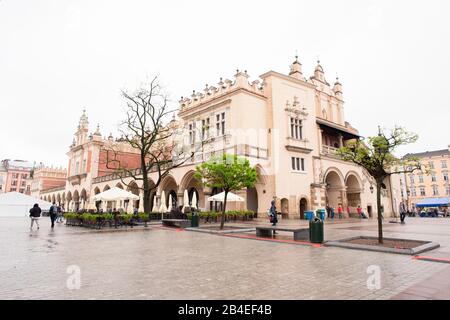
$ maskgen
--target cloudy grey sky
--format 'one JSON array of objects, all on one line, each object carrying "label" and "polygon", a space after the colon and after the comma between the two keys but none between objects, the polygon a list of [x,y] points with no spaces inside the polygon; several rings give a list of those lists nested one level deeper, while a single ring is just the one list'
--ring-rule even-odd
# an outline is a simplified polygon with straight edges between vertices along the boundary
[{"label": "cloudy grey sky", "polygon": [[172,96],[174,108],[180,96],[190,94],[193,89],[203,89],[206,83],[213,85],[222,77],[231,79],[236,69],[247,69],[252,81],[269,69],[286,73],[297,49],[306,76],[311,76],[318,56],[330,82],[334,81],[337,72],[344,87],[346,119],[365,136],[376,134],[378,124],[387,127],[401,125],[421,135],[418,143],[402,149],[402,153],[446,148],[450,141],[450,43],[450,0],[410,1],[353,0],[307,1],[262,0],[192,1],[126,1],[0,0],[0,158],[24,159],[67,167],[66,155],[83,108],[87,109],[92,131],[99,122],[103,134],[115,133],[118,123],[123,117],[124,106],[119,89],[132,88],[157,73]]}]

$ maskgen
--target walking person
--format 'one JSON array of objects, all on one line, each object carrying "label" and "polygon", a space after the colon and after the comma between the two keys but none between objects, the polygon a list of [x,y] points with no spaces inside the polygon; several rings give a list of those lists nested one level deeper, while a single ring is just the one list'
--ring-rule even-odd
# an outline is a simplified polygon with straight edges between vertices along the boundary
[{"label": "walking person", "polygon": [[331,209],[329,205],[327,204],[326,206],[327,218],[330,218],[331,216]]},{"label": "walking person", "polygon": [[54,224],[57,217],[58,208],[55,202],[53,202],[52,206],[51,206],[49,211],[51,222],[51,228],[54,228]]},{"label": "walking person", "polygon": [[331,215],[331,219],[334,219],[335,214],[334,209],[334,207],[331,207],[330,210]]},{"label": "walking person", "polygon": [[[271,203],[270,214],[271,214],[270,218],[270,222],[272,222],[272,226],[276,227],[276,225],[278,221],[277,217],[277,213],[275,204],[275,200],[272,200]],[[276,234],[276,233],[275,229],[273,233]]]},{"label": "walking person", "polygon": [[343,209],[341,204],[339,204],[338,209],[339,220],[340,219],[342,219]]},{"label": "walking person", "polygon": [[41,209],[37,203],[29,210],[31,220],[30,231],[33,229],[33,226],[35,222],[38,230],[39,229],[39,225],[38,221],[41,215]]},{"label": "walking person", "polygon": [[402,224],[406,223],[404,222],[406,215],[406,211],[405,207],[403,203],[401,203],[400,206],[400,219]]},{"label": "walking person", "polygon": [[361,220],[363,217],[362,213],[362,209],[360,205],[358,205],[357,210],[358,215]]},{"label": "walking person", "polygon": [[56,222],[58,223],[62,223],[63,221],[63,215],[62,208],[59,204],[57,207],[57,215]]}]

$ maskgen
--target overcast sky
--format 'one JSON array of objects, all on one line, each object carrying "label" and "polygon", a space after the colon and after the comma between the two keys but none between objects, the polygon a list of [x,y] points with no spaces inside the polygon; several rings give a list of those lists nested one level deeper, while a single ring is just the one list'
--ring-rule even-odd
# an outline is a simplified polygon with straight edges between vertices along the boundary
[{"label": "overcast sky", "polygon": [[297,49],[305,76],[311,76],[319,56],[327,79],[332,84],[337,73],[344,88],[345,118],[365,136],[376,134],[378,124],[387,127],[401,125],[419,134],[419,142],[400,151],[404,153],[446,148],[450,141],[450,0],[406,1],[355,0],[305,1],[262,0],[192,1],[94,1],[44,1],[0,0],[0,158],[23,159],[66,167],[68,149],[83,109],[87,110],[92,132],[98,122],[103,135],[117,132],[117,124],[123,117],[124,107],[120,89],[131,89],[157,73],[172,96],[174,108],[181,96],[190,95],[193,89],[202,90],[206,84],[215,85],[221,77],[232,79],[236,69],[247,70],[252,80],[270,69],[287,74]]}]

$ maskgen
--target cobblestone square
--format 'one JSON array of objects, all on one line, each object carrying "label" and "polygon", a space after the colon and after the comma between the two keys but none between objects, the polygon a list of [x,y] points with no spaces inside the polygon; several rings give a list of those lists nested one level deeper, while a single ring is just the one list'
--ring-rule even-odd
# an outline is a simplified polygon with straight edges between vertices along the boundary
[{"label": "cobblestone square", "polygon": [[[405,298],[412,292],[427,299],[423,284],[402,295],[398,295],[434,275],[448,274],[449,264],[414,259],[410,256],[327,247],[316,247],[236,238],[213,234],[168,229],[153,225],[144,230],[132,229],[116,231],[99,231],[58,224],[53,231],[47,218],[40,218],[41,229],[30,232],[28,218],[0,218],[0,299],[270,299],[376,299]],[[450,258],[450,219],[408,219],[406,225],[385,223],[385,236],[437,241],[442,246],[426,255]],[[376,221],[348,221],[326,222],[325,229],[326,240],[335,239],[361,234],[376,235]],[[371,266],[380,267],[380,289],[370,290],[367,284],[370,275],[367,269]],[[72,273],[68,273],[68,266],[80,267],[80,289],[69,289],[67,283]],[[284,220],[280,225],[302,225],[304,221]],[[434,288],[429,289],[435,299],[440,299]],[[263,224],[265,220],[245,224],[245,226]],[[434,279],[431,284],[439,283]]]}]

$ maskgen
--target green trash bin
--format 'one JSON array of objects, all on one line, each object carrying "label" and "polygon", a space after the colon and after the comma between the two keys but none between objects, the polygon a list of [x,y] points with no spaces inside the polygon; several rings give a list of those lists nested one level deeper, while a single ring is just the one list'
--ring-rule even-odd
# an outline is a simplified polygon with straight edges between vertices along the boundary
[{"label": "green trash bin", "polygon": [[315,218],[309,222],[309,230],[310,242],[313,243],[323,243],[324,241],[324,232],[323,221],[317,218]]},{"label": "green trash bin", "polygon": [[199,227],[199,218],[198,214],[194,213],[191,218],[191,227]]}]

